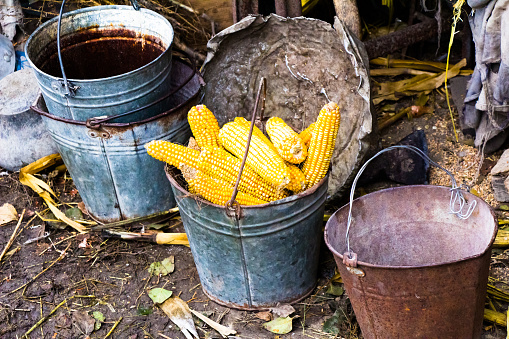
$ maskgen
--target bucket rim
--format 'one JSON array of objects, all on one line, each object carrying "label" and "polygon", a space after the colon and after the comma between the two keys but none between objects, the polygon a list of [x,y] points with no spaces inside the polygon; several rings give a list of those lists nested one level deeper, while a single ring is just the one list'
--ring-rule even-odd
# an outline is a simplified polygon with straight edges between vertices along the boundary
[{"label": "bucket rim", "polygon": [[[193,75],[192,75],[187,83],[182,84],[183,88],[191,81],[197,77],[199,84],[200,84],[195,93],[185,101],[169,109],[154,116],[141,120],[132,122],[120,123],[101,123],[100,126],[111,129],[121,129],[127,127],[137,126],[148,123],[166,116],[169,115],[187,105],[188,101],[197,97],[204,86],[204,81],[201,73],[196,69]],[[40,115],[53,120],[71,124],[87,126],[87,121],[83,121],[64,118],[54,115],[46,111],[41,107],[41,103],[44,99],[41,92],[39,92],[38,96],[34,102],[30,107],[31,110]],[[173,58],[171,63],[181,63],[183,67],[187,67],[193,70],[193,66],[181,58]]]},{"label": "bucket rim", "polygon": [[[306,197],[315,193],[319,188],[325,184],[329,176],[330,168],[325,177],[320,180],[317,184],[310,188],[302,192],[298,193],[285,198],[269,202],[264,204],[254,205],[239,205],[244,209],[251,209],[251,210],[269,207],[270,206],[282,205],[291,203],[301,198]],[[170,182],[172,186],[173,186],[185,195],[191,195],[191,193],[183,188],[177,181],[174,177],[172,172],[177,168],[168,164],[165,164],[164,169],[166,176]],[[209,201],[197,196],[193,197],[201,202],[200,203],[213,207],[224,209],[226,207],[221,205],[215,204]]]},{"label": "bucket rim", "polygon": [[[474,255],[461,258],[456,260],[443,262],[434,264],[404,266],[392,265],[386,265],[372,264],[361,260],[357,260],[357,266],[363,266],[372,268],[389,269],[414,269],[445,266],[458,263],[463,261],[470,260],[482,257],[491,249],[498,230],[498,222],[492,207],[481,198],[467,191],[462,191],[463,194],[476,200],[478,204],[483,204],[487,206],[495,225],[492,236],[489,243],[483,251]],[[352,202],[363,199],[369,196],[381,194],[385,192],[397,190],[406,190],[418,187],[426,189],[443,189],[450,191],[450,187],[435,185],[409,185],[405,186],[395,187],[388,188],[373,192],[357,198]],[[336,256],[343,260],[343,254],[338,252],[329,241],[328,233],[333,221],[337,213],[345,209],[349,209],[349,203],[347,203],[332,214],[326,224],[324,230],[324,241],[329,250]]]},{"label": "bucket rim", "polygon": [[[64,13],[62,16],[62,20],[69,16],[76,14],[77,12],[82,13],[93,12],[101,10],[121,10],[119,11],[130,10],[140,12],[162,19],[169,27],[171,31],[170,43],[162,53],[156,58],[150,62],[142,66],[131,71],[110,77],[91,79],[80,79],[68,78],[68,81],[71,81],[75,83],[86,84],[94,83],[99,81],[103,82],[106,80],[115,80],[119,78],[129,76],[139,72],[147,68],[160,60],[166,53],[171,53],[174,42],[175,34],[174,28],[168,20],[162,15],[149,9],[143,8],[136,10],[131,6],[121,5],[101,5],[99,6],[95,6],[83,8]],[[44,76],[54,81],[63,81],[62,77],[53,76],[43,71],[33,63],[28,52],[28,47],[31,45],[32,39],[48,26],[58,22],[58,15],[53,18],[43,23],[30,35],[25,44],[24,51],[27,60],[32,68],[37,71],[36,73],[44,74]]]}]

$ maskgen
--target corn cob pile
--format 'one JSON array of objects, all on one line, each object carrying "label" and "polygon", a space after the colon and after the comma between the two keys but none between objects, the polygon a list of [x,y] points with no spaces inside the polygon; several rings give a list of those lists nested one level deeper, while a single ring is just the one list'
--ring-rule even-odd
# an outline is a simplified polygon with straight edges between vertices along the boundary
[{"label": "corn cob pile", "polygon": [[[258,205],[281,199],[300,192],[317,184],[326,174],[331,160],[340,123],[340,112],[336,103],[330,102],[323,107],[316,121],[299,134],[290,127],[280,118],[272,117],[266,123],[267,136],[255,126],[253,130],[249,151],[239,184],[236,200],[240,205]],[[245,151],[250,127],[250,122],[243,118],[237,118],[220,128],[214,114],[204,105],[197,105],[188,112],[188,120],[193,134],[188,147],[161,140],[155,140],[144,145],[148,153],[153,157],[180,169],[188,185],[188,191],[218,205],[225,205],[231,198]]]}]

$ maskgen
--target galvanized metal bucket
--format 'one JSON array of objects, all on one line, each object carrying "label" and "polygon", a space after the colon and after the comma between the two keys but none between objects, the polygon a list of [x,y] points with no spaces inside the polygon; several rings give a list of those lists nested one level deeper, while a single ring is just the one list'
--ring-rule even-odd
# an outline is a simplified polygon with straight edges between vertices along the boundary
[{"label": "galvanized metal bucket", "polygon": [[463,197],[473,209],[461,218],[450,212],[451,188],[436,186],[405,186],[382,190],[361,197],[335,212],[326,224],[324,240],[334,256],[364,338],[480,338],[492,245],[497,232],[497,221],[491,207],[481,199],[467,192],[462,192]]},{"label": "galvanized metal bucket", "polygon": [[321,239],[328,176],[312,188],[299,194],[263,205],[243,206],[233,215],[229,214],[225,207],[211,203],[192,195],[183,188],[184,184],[174,168],[167,168],[167,176],[171,184],[188,238],[203,290],[210,299],[222,305],[245,310],[260,310],[275,306],[279,303],[292,303],[297,302],[309,295],[315,287]]},{"label": "galvanized metal bucket", "polygon": [[92,125],[86,122],[62,118],[46,112],[42,104],[33,108],[41,115],[52,137],[58,146],[60,153],[89,212],[97,219],[108,222],[144,216],[163,211],[175,206],[175,201],[169,184],[164,173],[164,164],[148,155],[143,144],[155,139],[183,143],[187,141],[191,134],[187,119],[187,112],[196,103],[200,90],[204,84],[201,75],[192,67],[180,60],[174,60],[168,96],[171,100],[173,109],[147,119],[129,123],[99,123]]},{"label": "galvanized metal bucket", "polygon": [[[108,116],[131,111],[155,101],[169,91],[172,50],[174,32],[172,26],[163,16],[146,9],[135,10],[129,6],[95,6],[74,11],[64,14],[61,19],[60,40],[58,26],[58,17],[50,20],[39,27],[28,39],[25,48],[27,58],[35,72],[49,112],[55,116],[81,121],[100,116]],[[169,109],[167,102],[161,102],[155,105],[118,118],[113,122],[131,122],[146,119]],[[62,68],[59,62],[57,43],[57,36],[61,42]],[[70,91],[67,90],[64,78],[69,80]],[[67,79],[61,74],[64,67]]]}]

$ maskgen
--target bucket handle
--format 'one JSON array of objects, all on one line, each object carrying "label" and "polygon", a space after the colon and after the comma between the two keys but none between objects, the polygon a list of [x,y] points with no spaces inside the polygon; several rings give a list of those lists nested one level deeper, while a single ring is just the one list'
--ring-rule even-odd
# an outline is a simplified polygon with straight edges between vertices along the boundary
[{"label": "bucket handle", "polygon": [[[267,81],[265,77],[262,77],[259,86],[251,119],[250,128],[246,144],[246,148],[241,164],[237,178],[232,195],[231,199],[225,204],[226,212],[227,216],[234,216],[238,219],[241,218],[241,213],[240,204],[235,201],[238,192],[238,188],[243,170],[244,169],[249,150],[256,119],[256,114],[258,110],[258,106],[260,101],[260,97],[262,97],[262,101],[260,111],[260,120],[262,120],[265,107],[266,89],[267,85],[266,84]],[[263,97],[262,94],[262,89],[263,91]]]},{"label": "bucket handle", "polygon": [[451,193],[450,203],[449,201],[450,212],[454,214],[459,218],[464,220],[469,218],[473,212],[477,204],[477,201],[473,200],[470,204],[466,201],[462,193],[462,188],[458,186],[453,174],[443,167],[429,158],[429,156],[420,149],[414,146],[408,145],[394,145],[381,150],[368,160],[359,170],[353,182],[350,194],[349,209],[345,239],[346,240],[347,250],[343,256],[343,262],[346,266],[353,267],[357,267],[357,254],[352,251],[350,247],[349,234],[352,221],[352,208],[355,189],[358,180],[361,175],[369,163],[378,156],[386,152],[397,149],[406,149],[414,152],[434,166],[446,172],[450,176],[452,184],[450,189]]},{"label": "bucket handle", "polygon": [[[66,0],[63,0],[61,6],[59,13],[57,27],[57,53],[60,67],[62,75],[65,91],[64,95],[67,97],[74,97],[79,86],[75,86],[70,83],[66,76],[62,60],[61,51],[60,37],[61,29],[61,21],[63,14],[64,9]],[[135,10],[139,10],[140,7],[136,0],[130,0],[131,4]]]}]

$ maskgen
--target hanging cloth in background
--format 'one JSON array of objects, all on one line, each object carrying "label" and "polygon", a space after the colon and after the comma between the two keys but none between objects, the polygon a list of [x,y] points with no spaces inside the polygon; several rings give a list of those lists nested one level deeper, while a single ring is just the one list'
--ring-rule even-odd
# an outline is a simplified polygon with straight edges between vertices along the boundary
[{"label": "hanging cloth in background", "polygon": [[468,84],[463,111],[460,117],[462,128],[465,134],[475,135],[475,147],[481,147],[487,154],[500,148],[509,135],[507,128],[509,124],[509,0],[469,0],[468,4],[472,7],[473,13],[469,19],[475,45],[475,55],[476,65],[471,79]]}]

